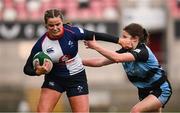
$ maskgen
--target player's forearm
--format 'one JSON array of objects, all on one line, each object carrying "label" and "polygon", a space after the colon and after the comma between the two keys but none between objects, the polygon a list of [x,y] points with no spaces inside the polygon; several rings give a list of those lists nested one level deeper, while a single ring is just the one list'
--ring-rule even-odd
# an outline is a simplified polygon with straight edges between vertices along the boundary
[{"label": "player's forearm", "polygon": [[99,60],[94,58],[95,59],[83,59],[82,61],[84,66],[95,67],[101,67],[102,65],[102,64]]},{"label": "player's forearm", "polygon": [[119,57],[118,53],[114,52],[115,51],[108,50],[100,46],[96,46],[94,49],[101,54],[113,62],[119,62]]},{"label": "player's forearm", "polygon": [[109,42],[118,43],[119,39],[120,38],[109,34],[101,33],[95,33],[95,36],[96,40],[100,40]]},{"label": "player's forearm", "polygon": [[93,40],[93,36],[95,35],[96,40],[107,41],[108,42],[119,43],[119,37],[115,36],[105,33],[100,33],[91,31],[85,30],[86,31],[86,35],[85,40]]},{"label": "player's forearm", "polygon": [[30,55],[24,67],[23,72],[27,75],[33,76],[37,74],[36,73],[32,65],[32,58],[31,57],[33,56]]}]

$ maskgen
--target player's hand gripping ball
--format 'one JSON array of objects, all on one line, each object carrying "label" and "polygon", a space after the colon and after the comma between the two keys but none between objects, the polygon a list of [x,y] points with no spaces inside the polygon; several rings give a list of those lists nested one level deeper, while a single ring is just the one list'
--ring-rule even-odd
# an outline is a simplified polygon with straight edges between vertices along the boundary
[{"label": "player's hand gripping ball", "polygon": [[39,71],[38,72],[37,74],[41,75],[39,74],[48,74],[51,70],[53,66],[52,60],[51,59],[48,55],[43,52],[39,52],[36,54],[35,55],[33,58],[33,63],[34,69],[38,70],[35,72]]}]

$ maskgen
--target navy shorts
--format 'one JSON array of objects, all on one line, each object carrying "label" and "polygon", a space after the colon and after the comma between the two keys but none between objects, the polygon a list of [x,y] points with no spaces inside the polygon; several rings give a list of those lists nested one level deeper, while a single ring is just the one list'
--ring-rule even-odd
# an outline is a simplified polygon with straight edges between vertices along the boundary
[{"label": "navy shorts", "polygon": [[163,108],[168,101],[171,96],[172,92],[172,90],[169,82],[167,81],[165,82],[161,85],[160,86],[159,88],[149,89],[142,89],[138,88],[139,99],[140,101],[147,97],[147,96],[151,94],[157,97],[160,102],[161,102],[163,106],[162,106]]},{"label": "navy shorts", "polygon": [[66,92],[67,96],[69,97],[81,95],[87,94],[89,93],[88,89],[88,85],[85,71],[83,71],[79,73],[74,75],[69,76],[65,76],[59,77],[61,76],[50,76],[52,75],[48,76],[50,75],[45,76],[45,80],[42,86],[42,88],[47,88],[55,90],[61,93]]}]

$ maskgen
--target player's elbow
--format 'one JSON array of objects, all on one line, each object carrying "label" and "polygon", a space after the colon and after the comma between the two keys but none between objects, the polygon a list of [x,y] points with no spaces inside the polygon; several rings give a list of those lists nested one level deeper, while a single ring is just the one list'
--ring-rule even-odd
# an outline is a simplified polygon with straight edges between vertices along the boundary
[{"label": "player's elbow", "polygon": [[98,61],[94,61],[96,62],[87,63],[83,63],[84,66],[95,67],[102,67],[103,65],[104,64]]},{"label": "player's elbow", "polygon": [[33,76],[37,74],[26,66],[24,66],[23,70],[24,74],[31,76]]},{"label": "player's elbow", "polygon": [[112,57],[111,60],[116,63],[119,63],[120,61],[121,60],[116,57]]},{"label": "player's elbow", "polygon": [[23,70],[24,74],[28,75],[26,74],[28,74],[27,71],[26,67],[24,66]]},{"label": "player's elbow", "polygon": [[30,74],[26,67],[24,67],[23,70],[24,74],[29,75],[30,75]]},{"label": "player's elbow", "polygon": [[84,64],[84,66],[95,67],[102,67],[103,65],[98,63],[94,63],[92,64]]},{"label": "player's elbow", "polygon": [[105,65],[102,63],[98,63],[93,67],[101,67]]}]

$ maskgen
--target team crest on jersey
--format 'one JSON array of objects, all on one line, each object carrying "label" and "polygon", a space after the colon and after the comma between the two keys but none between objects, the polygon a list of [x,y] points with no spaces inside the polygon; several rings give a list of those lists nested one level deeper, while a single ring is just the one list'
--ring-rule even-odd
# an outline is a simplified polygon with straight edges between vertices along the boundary
[{"label": "team crest on jersey", "polygon": [[69,41],[68,44],[71,48],[72,47],[74,46],[74,43],[71,41]]},{"label": "team crest on jersey", "polygon": [[54,86],[55,84],[55,83],[50,81],[48,84],[50,86]]},{"label": "team crest on jersey", "polygon": [[135,49],[134,51],[138,53],[142,50],[139,49]]}]

